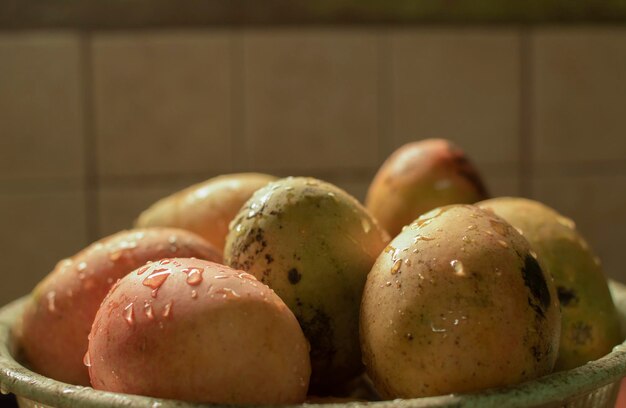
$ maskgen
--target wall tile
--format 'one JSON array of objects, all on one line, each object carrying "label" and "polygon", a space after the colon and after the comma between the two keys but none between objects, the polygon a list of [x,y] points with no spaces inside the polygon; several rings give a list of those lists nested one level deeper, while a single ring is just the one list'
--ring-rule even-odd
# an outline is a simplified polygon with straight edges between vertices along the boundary
[{"label": "wall tile", "polygon": [[450,139],[458,144],[478,163],[515,163],[518,158],[520,80],[520,42],[518,33],[514,30],[496,29],[399,29],[391,32],[391,82],[390,109],[391,139],[387,143],[389,152],[407,142],[434,137]]},{"label": "wall tile", "polygon": [[167,174],[229,169],[231,161],[230,127],[231,121],[230,66],[230,40],[228,34],[213,31],[199,32],[167,32],[96,34],[93,40],[93,57],[97,146],[99,171],[105,175]]},{"label": "wall tile", "polygon": [[536,177],[533,182],[534,198],[544,202],[575,221],[579,230],[583,233],[596,253],[602,260],[606,274],[621,281],[626,283],[626,270],[623,259],[624,232],[626,228],[626,194],[626,174],[611,174],[609,175],[593,175]]},{"label": "wall tile", "polygon": [[0,287],[0,304],[4,304],[31,291],[37,283],[53,269],[57,261],[74,254],[87,245],[85,226],[84,197],[81,192],[73,191],[9,194],[0,194],[0,223],[4,232],[0,235],[0,247],[4,250],[2,283]]},{"label": "wall tile", "polygon": [[33,33],[0,33],[0,137],[2,144],[0,151],[0,180],[37,178],[81,180],[83,173],[83,132],[80,51],[78,35],[59,32],[37,32]]},{"label": "wall tile", "polygon": [[303,30],[278,29],[274,30],[246,32],[243,40],[245,141],[249,160],[253,168],[274,169],[325,169],[375,166],[377,162],[377,108],[377,38],[371,31],[357,30],[333,30],[327,29]]},{"label": "wall tile", "polygon": [[536,30],[532,37],[533,108],[532,112],[534,157],[541,163],[591,162],[595,161],[616,160],[626,161],[626,28],[559,28]]}]

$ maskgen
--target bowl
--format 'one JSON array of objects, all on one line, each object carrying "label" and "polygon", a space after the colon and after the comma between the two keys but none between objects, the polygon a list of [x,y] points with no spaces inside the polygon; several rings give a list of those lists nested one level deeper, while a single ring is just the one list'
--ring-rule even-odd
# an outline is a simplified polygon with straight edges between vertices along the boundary
[{"label": "bowl", "polygon": [[[473,407],[613,407],[617,398],[621,379],[626,376],[626,341],[614,348],[612,352],[601,358],[574,369],[555,373],[527,382],[504,388],[496,388],[470,394],[456,394],[414,399],[400,399],[388,401],[336,403],[326,404],[331,408],[357,407],[366,405],[370,408]],[[116,407],[185,408],[211,406],[163,399],[98,391],[91,388],[67,384],[45,377],[30,370],[17,360],[19,347],[12,335],[11,327],[23,310],[27,296],[0,308],[0,392],[15,394],[20,407],[52,407],[65,408],[76,407],[93,408]],[[626,325],[626,286],[610,280],[609,285],[624,329]],[[310,407],[312,404],[303,404],[296,407]]]}]

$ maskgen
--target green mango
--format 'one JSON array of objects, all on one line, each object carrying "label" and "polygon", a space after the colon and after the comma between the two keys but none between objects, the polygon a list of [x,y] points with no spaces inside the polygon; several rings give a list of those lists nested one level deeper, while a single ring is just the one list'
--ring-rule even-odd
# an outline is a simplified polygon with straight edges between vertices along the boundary
[{"label": "green mango", "polygon": [[533,248],[542,259],[555,282],[562,311],[562,328],[559,352],[555,370],[565,370],[577,367],[608,354],[622,339],[618,316],[599,260],[580,233],[576,230],[574,222],[539,202],[523,198],[502,197],[483,201],[477,204],[482,208],[491,210],[522,232]]},{"label": "green mango", "polygon": [[311,346],[312,379],[310,391],[322,394],[363,372],[359,343],[359,309],[363,288],[368,274],[377,257],[389,240],[388,235],[357,200],[336,186],[311,178],[290,178],[271,183],[255,192],[232,222],[227,236],[224,256],[226,265],[249,272],[276,291],[297,317]]}]

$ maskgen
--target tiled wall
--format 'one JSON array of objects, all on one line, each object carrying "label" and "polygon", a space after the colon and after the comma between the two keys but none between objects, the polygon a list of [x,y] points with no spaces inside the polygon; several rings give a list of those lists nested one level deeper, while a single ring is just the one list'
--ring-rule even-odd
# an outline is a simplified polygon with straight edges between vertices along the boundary
[{"label": "tiled wall", "polygon": [[3,256],[0,304],[24,294],[63,257],[68,256],[95,239],[131,225],[133,218],[154,200],[187,185],[221,173],[254,170],[283,175],[312,175],[332,181],[362,199],[372,175],[389,152],[409,140],[442,136],[458,142],[478,164],[494,194],[524,195],[540,199],[574,218],[604,261],[608,275],[626,281],[622,244],[626,224],[626,29],[585,27],[525,29],[519,28],[337,28],[98,32],[0,32],[0,246]]}]

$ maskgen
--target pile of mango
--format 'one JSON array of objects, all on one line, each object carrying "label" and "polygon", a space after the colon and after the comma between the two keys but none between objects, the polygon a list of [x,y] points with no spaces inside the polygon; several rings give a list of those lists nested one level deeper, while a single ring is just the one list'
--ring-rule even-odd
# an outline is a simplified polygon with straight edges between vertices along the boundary
[{"label": "pile of mango", "polygon": [[479,174],[462,150],[446,140],[430,139],[402,146],[385,161],[370,185],[365,205],[331,183],[307,177],[278,178],[254,173],[223,175],[190,187],[158,201],[138,216],[135,227],[100,240],[63,261],[36,287],[15,330],[25,363],[37,372],[61,381],[116,392],[218,404],[285,404],[334,401],[325,397],[350,395],[357,378],[367,377],[381,399],[408,398],[468,392],[520,383],[559,370],[568,370],[605,355],[622,340],[618,318],[600,262],[571,220],[539,202],[523,198],[490,198]]}]

